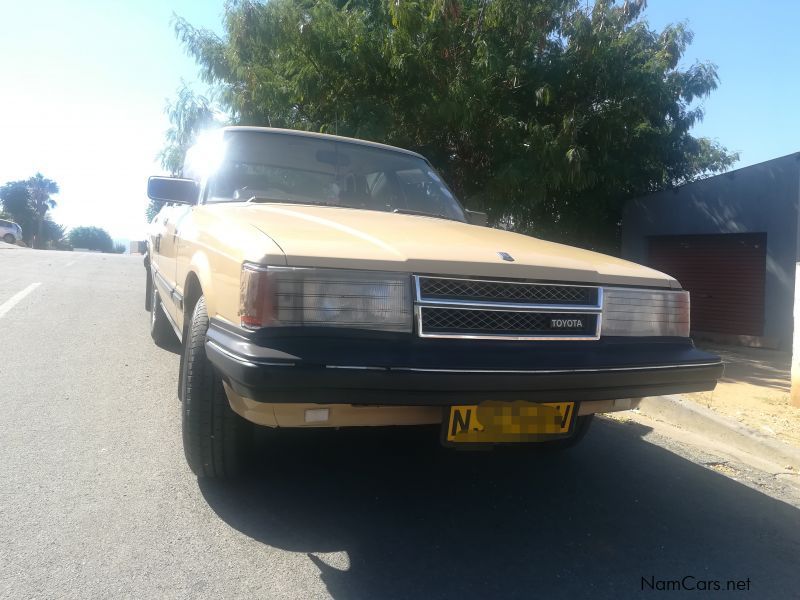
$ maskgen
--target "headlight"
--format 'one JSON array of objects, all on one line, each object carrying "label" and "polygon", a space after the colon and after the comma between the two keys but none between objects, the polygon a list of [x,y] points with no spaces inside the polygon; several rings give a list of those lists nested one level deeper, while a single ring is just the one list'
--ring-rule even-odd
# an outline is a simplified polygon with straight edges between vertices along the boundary
[{"label": "headlight", "polygon": [[305,268],[275,267],[245,263],[242,268],[240,313],[242,326],[253,329],[269,326],[347,327],[352,328],[404,332],[412,332],[412,312],[410,275],[389,272]]},{"label": "headlight", "polygon": [[668,291],[616,288],[603,288],[602,334],[606,336],[667,336],[688,337],[690,329],[690,304],[689,293],[685,291]]}]

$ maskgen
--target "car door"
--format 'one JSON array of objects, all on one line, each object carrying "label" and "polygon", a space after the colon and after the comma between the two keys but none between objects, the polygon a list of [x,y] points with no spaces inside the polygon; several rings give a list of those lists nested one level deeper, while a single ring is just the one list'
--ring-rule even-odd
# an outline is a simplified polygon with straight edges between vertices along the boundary
[{"label": "car door", "polygon": [[172,320],[179,325],[182,321],[182,295],[180,291],[181,286],[177,275],[177,259],[181,222],[191,213],[192,207],[187,205],[173,205],[170,209],[161,227],[161,237],[159,241],[160,259],[159,268],[164,278],[169,283],[169,299],[162,298],[167,311]]},{"label": "car door", "polygon": [[182,313],[183,307],[183,284],[185,277],[185,272],[181,275],[178,268],[178,259],[181,236],[181,228],[191,213],[194,207],[189,205],[176,205],[171,213],[169,222],[165,228],[165,235],[162,241],[162,250],[169,265],[173,296],[170,311],[170,315],[178,326],[182,326],[183,317]]},{"label": "car door", "polygon": [[167,313],[174,319],[174,303],[172,298],[175,285],[175,271],[174,244],[171,240],[171,227],[175,206],[166,204],[151,222],[149,250],[150,254],[150,262],[154,281],[159,295]]}]

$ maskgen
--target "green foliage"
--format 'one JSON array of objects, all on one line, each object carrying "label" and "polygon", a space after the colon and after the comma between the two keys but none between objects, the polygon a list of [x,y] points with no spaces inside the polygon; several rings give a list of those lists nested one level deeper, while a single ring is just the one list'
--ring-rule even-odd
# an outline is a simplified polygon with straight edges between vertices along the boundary
[{"label": "green foliage", "polygon": [[23,180],[9,182],[0,187],[0,201],[5,212],[23,228],[23,238],[26,243],[42,249],[48,242],[59,240],[63,237],[63,228],[54,223],[49,217],[48,211],[56,206],[56,202],[51,198],[51,194],[56,194],[59,190],[58,185],[53,181],[46,178],[40,173],[36,173],[33,177]]},{"label": "green foliage", "polygon": [[654,32],[641,15],[645,0],[579,2],[575,0],[274,0],[264,3],[247,0],[233,0],[226,5],[224,38],[177,18],[175,32],[200,65],[203,78],[219,90],[219,98],[236,123],[312,130],[371,139],[414,149],[426,154],[469,206],[487,209],[493,223],[536,235],[607,249],[615,247],[621,210],[625,199],[725,170],[738,158],[713,141],[692,136],[689,129],[704,116],[694,100],[707,96],[718,84],[715,66],[706,62],[680,68],[678,64],[693,36],[681,23]]},{"label": "green foliage", "polygon": [[[186,152],[194,143],[197,135],[204,130],[221,126],[215,118],[215,113],[211,102],[208,98],[195,94],[183,81],[175,99],[167,104],[165,110],[170,122],[170,127],[166,133],[166,143],[159,156],[162,167],[168,171],[172,176],[180,176]],[[146,217],[148,222],[152,220],[165,203],[151,200],[146,210]]]},{"label": "green foliage", "polygon": [[92,226],[90,227],[79,227],[72,229],[69,233],[68,238],[70,243],[73,248],[78,248],[108,252],[114,252],[114,244],[108,232],[101,228]]},{"label": "green foliage", "polygon": [[163,201],[149,200],[148,204],[145,211],[145,216],[147,221],[151,222],[165,204]]},{"label": "green foliage", "polygon": [[166,134],[166,144],[159,156],[162,166],[174,176],[180,176],[186,152],[194,142],[197,134],[203,130],[209,129],[218,124],[214,118],[214,112],[210,101],[206,97],[195,94],[183,81],[173,102],[168,102],[165,110],[171,125]]},{"label": "green foliage", "polygon": [[49,179],[45,178],[42,174],[37,172],[35,175],[27,180],[27,186],[29,191],[30,203],[34,212],[35,226],[33,246],[37,248],[43,248],[45,244],[43,230],[43,224],[48,210],[56,207],[57,203],[51,198],[51,194],[56,194],[60,191],[57,183]]},{"label": "green foliage", "polygon": [[126,248],[125,244],[121,243],[115,243],[114,245],[113,252],[117,254],[124,254],[126,250]]},{"label": "green foliage", "polygon": [[52,249],[70,249],[66,237],[66,227],[55,222],[47,215],[42,222],[41,237],[42,244]]},{"label": "green foliage", "polygon": [[33,236],[35,224],[35,216],[34,211],[30,203],[30,195],[25,181],[14,181],[4,184],[0,189],[0,199],[4,214],[21,226],[23,234],[23,239],[29,246]]}]

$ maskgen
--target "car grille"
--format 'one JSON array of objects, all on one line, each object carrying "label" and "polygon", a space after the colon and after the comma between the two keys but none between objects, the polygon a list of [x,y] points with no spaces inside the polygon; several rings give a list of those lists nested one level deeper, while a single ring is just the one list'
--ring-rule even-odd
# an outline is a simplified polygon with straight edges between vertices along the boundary
[{"label": "car grille", "polygon": [[602,292],[598,287],[515,281],[502,281],[424,276],[415,276],[416,294],[417,332],[422,337],[440,337],[508,339],[589,340],[598,339],[602,301]]},{"label": "car grille", "polygon": [[598,302],[598,288],[594,287],[517,282],[428,277],[418,277],[419,295],[421,300],[451,300],[519,304],[570,305],[580,305],[595,306]]},{"label": "car grille", "polygon": [[591,314],[523,312],[515,311],[424,307],[420,307],[421,330],[428,334],[447,334],[465,336],[491,336],[558,337],[591,336],[595,334],[597,323],[597,315]]}]

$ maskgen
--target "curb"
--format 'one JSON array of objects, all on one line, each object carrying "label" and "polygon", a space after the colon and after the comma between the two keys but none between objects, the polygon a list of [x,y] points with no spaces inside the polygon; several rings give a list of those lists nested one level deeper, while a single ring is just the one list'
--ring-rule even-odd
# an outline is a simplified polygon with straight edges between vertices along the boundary
[{"label": "curb", "polygon": [[673,395],[642,398],[638,407],[641,414],[650,418],[666,422],[676,426],[702,434],[707,439],[721,442],[753,455],[759,456],[768,455],[771,459],[784,465],[791,465],[796,469],[800,469],[800,450],[794,447],[761,434],[695,403]]},{"label": "curb", "polygon": [[1,240],[0,241],[0,249],[13,249],[28,248],[23,246],[19,246],[15,244],[9,244]]}]

